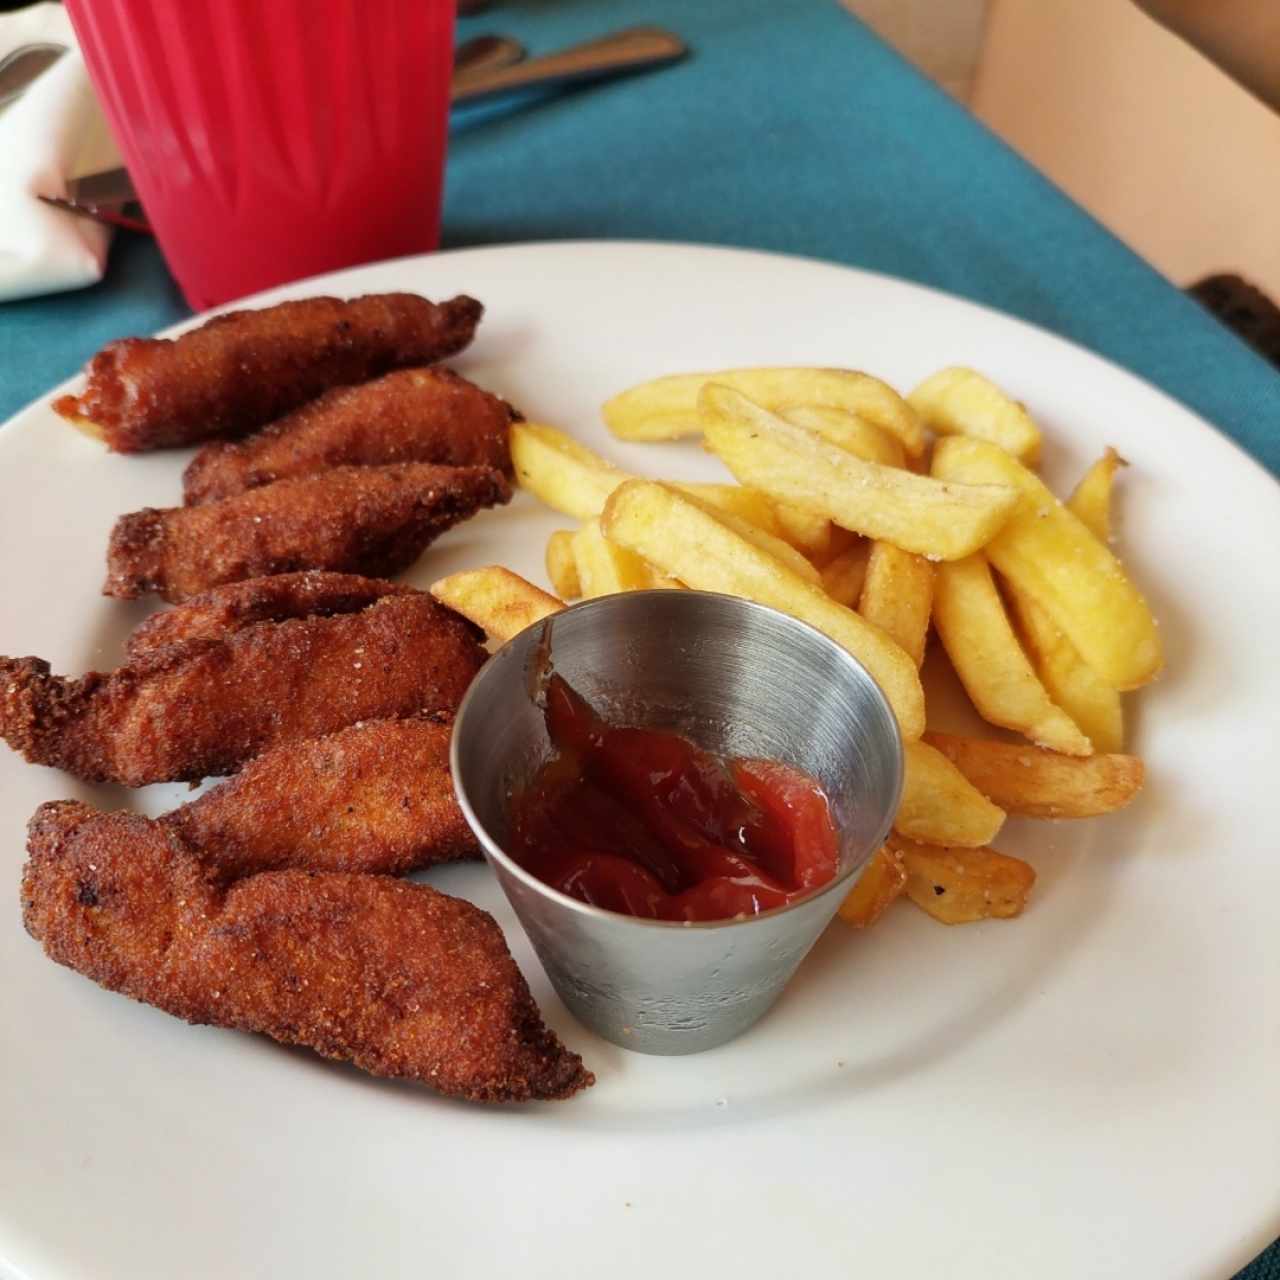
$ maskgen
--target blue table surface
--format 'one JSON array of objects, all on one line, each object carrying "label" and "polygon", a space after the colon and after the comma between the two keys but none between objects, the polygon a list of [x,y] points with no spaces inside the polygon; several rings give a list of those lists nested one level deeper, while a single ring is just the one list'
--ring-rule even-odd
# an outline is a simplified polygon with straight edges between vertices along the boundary
[{"label": "blue table surface", "polygon": [[[663,24],[682,34],[693,50],[687,61],[658,73],[503,107],[478,107],[454,114],[445,214],[445,247],[563,238],[651,238],[737,245],[813,256],[890,273],[983,302],[1064,335],[1116,361],[1186,403],[1274,472],[1280,472],[1280,374],[1141,260],[831,0],[698,0],[509,0],[460,25],[461,36],[497,29],[517,36],[536,54],[632,24]],[[119,236],[105,281],[90,290],[0,305],[0,421],[76,370],[103,342],[125,334],[150,332],[188,314],[150,240]],[[1280,1242],[1242,1273],[1242,1280],[1280,1280]]]}]

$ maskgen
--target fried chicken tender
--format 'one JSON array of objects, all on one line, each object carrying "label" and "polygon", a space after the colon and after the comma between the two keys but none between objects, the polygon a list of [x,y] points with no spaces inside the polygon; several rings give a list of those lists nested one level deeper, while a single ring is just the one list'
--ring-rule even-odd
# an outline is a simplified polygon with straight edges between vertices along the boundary
[{"label": "fried chicken tender", "polygon": [[312,476],[286,480],[197,508],[145,509],[119,518],[111,534],[104,594],[131,599],[153,591],[175,604],[220,584],[310,568],[386,577],[408,567],[437,536],[482,508],[508,502],[511,491],[505,476],[494,469],[406,463],[377,467],[342,467]]},{"label": "fried chicken tender", "polygon": [[177,834],[136,814],[99,814],[76,801],[43,805],[31,821],[21,892],[24,925],[50,958],[113,990],[192,1022],[261,1033],[378,1075],[421,1082],[445,1094],[477,1102],[568,1098],[594,1079],[546,1026],[494,920],[478,908],[424,886],[390,877],[286,870],[231,881],[184,846]]},{"label": "fried chicken tender", "polygon": [[438,305],[411,293],[392,293],[342,300],[325,296],[221,315],[175,339],[128,338],[109,343],[90,360],[84,392],[53,401],[55,411],[105,442],[111,450],[128,453],[192,444],[215,438],[242,436],[298,407],[331,387],[354,384],[398,368],[426,364],[453,355],[469,346],[484,308],[477,301],[462,295]]},{"label": "fried chicken tender", "polygon": [[200,856],[234,877],[282,868],[385,874],[399,874],[444,862],[479,856],[479,847],[455,799],[449,763],[451,720],[439,722],[421,719],[367,721],[322,737],[295,741],[269,750],[244,766],[240,772],[197,799],[165,815],[158,821]]},{"label": "fried chicken tender", "polygon": [[36,658],[0,658],[0,736],[32,762],[58,767],[89,781],[113,781],[131,786],[225,774],[275,744],[326,734],[359,721],[456,710],[465,690],[487,656],[472,625],[422,593],[388,596],[357,613],[254,624],[223,639],[201,639],[159,648],[108,674],[91,673],[77,680],[49,675],[49,664]]},{"label": "fried chicken tender", "polygon": [[132,659],[166,645],[195,639],[223,638],[252,624],[315,616],[331,616],[356,612],[387,595],[418,594],[413,587],[380,579],[314,570],[251,579],[214,588],[145,620],[130,636],[125,649]]},{"label": "fried chicken tender", "polygon": [[202,448],[184,472],[184,501],[189,507],[224,498],[282,479],[312,474],[339,465],[380,465],[399,462],[419,462],[458,466],[489,466],[511,476],[509,426],[519,416],[510,405],[445,368],[405,369],[364,384],[331,390],[241,442],[215,442]]}]

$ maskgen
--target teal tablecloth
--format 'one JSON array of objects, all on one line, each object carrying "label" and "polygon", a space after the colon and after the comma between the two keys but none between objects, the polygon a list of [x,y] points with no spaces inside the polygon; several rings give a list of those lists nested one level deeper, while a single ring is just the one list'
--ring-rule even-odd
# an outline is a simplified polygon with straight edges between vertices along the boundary
[{"label": "teal tablecloth", "polygon": [[[678,67],[513,109],[476,108],[455,118],[445,222],[448,247],[550,238],[615,237],[692,240],[793,252],[873,268],[967,296],[1033,321],[1110,357],[1184,401],[1269,467],[1280,473],[1280,375],[1146,265],[830,0],[512,0],[463,25],[463,35],[498,29],[519,36],[535,54],[631,23],[661,23],[683,34],[695,53]],[[122,236],[103,285],[78,293],[0,306],[0,420],[75,370],[103,341],[128,333],[147,333],[187,313],[149,241]],[[1280,1247],[1274,1247],[1243,1274],[1250,1280],[1280,1280]]]}]

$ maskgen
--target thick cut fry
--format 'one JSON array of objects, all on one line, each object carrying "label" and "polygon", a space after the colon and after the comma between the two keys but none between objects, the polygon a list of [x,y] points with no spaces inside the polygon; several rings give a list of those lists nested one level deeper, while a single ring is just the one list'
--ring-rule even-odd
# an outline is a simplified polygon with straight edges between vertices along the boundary
[{"label": "thick cut fry", "polygon": [[1036,818],[1085,818],[1111,812],[1128,804],[1142,787],[1145,769],[1141,758],[1120,754],[1097,754],[1087,758],[1071,757],[1037,748],[1008,743],[931,732],[926,735],[927,742],[952,761],[977,789],[1011,813]]},{"label": "thick cut fry", "polygon": [[1136,688],[1154,678],[1162,666],[1162,647],[1156,624],[1146,601],[1126,576],[1118,560],[1034,475],[998,446],[963,436],[942,439],[934,450],[932,468],[935,477],[967,483],[997,483],[1015,486],[1020,495],[1015,512],[986,548],[986,555],[1002,574],[1041,605],[1082,656],[1110,685],[1121,690]]},{"label": "thick cut fry", "polygon": [[673,488],[682,493],[687,500],[702,508],[755,547],[779,560],[784,566],[801,577],[816,584],[821,583],[821,575],[811,562],[787,542],[766,532],[751,522],[726,509],[704,500],[688,487],[677,485]]},{"label": "thick cut fry", "polygon": [[1032,669],[1012,629],[985,559],[979,555],[937,567],[933,620],[951,663],[980,715],[992,723],[1024,733],[1032,742],[1074,755],[1089,755],[1093,749],[1088,739],[1061,709],[1054,705]]},{"label": "thick cut fry", "polygon": [[855,543],[826,564],[822,570],[822,584],[828,595],[838,603],[854,609],[862,592],[867,570],[870,546],[867,540],[859,538]]},{"label": "thick cut fry", "polygon": [[582,593],[574,552],[573,542],[575,535],[573,531],[560,530],[551,534],[548,540],[545,555],[545,565],[548,577],[558,595],[565,600],[578,599]]},{"label": "thick cut fry", "polygon": [[432,596],[478,626],[492,639],[504,643],[534,623],[564,608],[562,601],[538,588],[520,576],[500,566],[487,567],[458,573],[437,581],[430,588]]},{"label": "thick cut fry", "polygon": [[1000,528],[1018,503],[1016,491],[1006,485],[947,484],[900,469],[866,462],[808,430],[792,426],[731,388],[709,383],[702,395],[707,443],[741,482],[761,489],[776,498],[809,506],[843,527],[935,559],[958,559],[983,546]]},{"label": "thick cut fry", "polygon": [[601,532],[599,519],[585,523],[572,539],[572,548],[577,576],[583,598],[594,598],[599,596],[639,590],[678,588],[680,584],[660,572],[633,552],[606,539]]},{"label": "thick cut fry", "polygon": [[1119,469],[1129,464],[1114,448],[1108,447],[1102,457],[1090,467],[1066,503],[1067,508],[1080,519],[1099,541],[1109,544],[1111,537],[1111,501],[1115,475]]},{"label": "thick cut fry", "polygon": [[888,466],[904,467],[905,463],[904,449],[899,439],[881,428],[844,410],[822,405],[787,406],[779,410],[777,415],[793,425],[817,432],[825,439],[865,460]]},{"label": "thick cut fry", "polygon": [[774,500],[773,505],[779,528],[779,536],[805,555],[811,557],[820,557],[830,554],[835,543],[836,536],[845,532],[835,527],[826,516],[801,505]]},{"label": "thick cut fry", "polygon": [[865,928],[874,923],[894,900],[904,892],[907,877],[905,869],[897,855],[885,845],[873,855],[839,908],[840,917],[855,928]]},{"label": "thick cut fry", "polygon": [[911,839],[950,846],[976,847],[985,845],[995,837],[1005,820],[1005,812],[984,795],[944,753],[921,741],[907,744],[904,751],[904,782],[899,811],[894,820],[895,831]]},{"label": "thick cut fry", "polygon": [[946,924],[964,924],[987,918],[1011,918],[1022,912],[1035,881],[1035,871],[1028,863],[987,848],[946,848],[893,837],[890,845],[901,857],[907,873],[906,894],[918,906],[935,919]]},{"label": "thick cut fry", "polygon": [[770,409],[799,405],[824,405],[844,410],[896,436],[910,456],[918,456],[924,449],[924,430],[916,414],[897,392],[880,380],[863,373],[838,369],[767,367],[667,376],[633,387],[609,400],[602,408],[605,422],[616,437],[634,440],[666,440],[699,433],[705,428],[698,396],[706,383],[713,382],[733,388]]},{"label": "thick cut fry", "polygon": [[957,366],[941,369],[926,379],[909,394],[908,401],[925,424],[939,435],[964,435],[984,439],[1004,449],[1025,463],[1033,465],[1038,461],[1041,445],[1041,433],[1023,405],[1007,396],[998,386],[973,369]]},{"label": "thick cut fry", "polygon": [[1123,749],[1124,719],[1120,693],[1104,681],[1080,656],[1078,652],[1039,604],[1024,592],[1006,581],[1004,592],[1025,650],[1052,701],[1063,709],[1100,752],[1116,752]]},{"label": "thick cut fry", "polygon": [[633,550],[690,587],[733,594],[775,607],[821,630],[859,659],[879,684],[896,715],[904,740],[915,740],[923,730],[924,699],[919,677],[911,658],[881,630],[829,598],[820,587],[789,571],[777,560],[739,536],[717,518],[670,487],[654,482],[632,481],[620,487],[609,500],[601,523],[607,537]]},{"label": "thick cut fry", "polygon": [[518,484],[558,511],[581,520],[597,517],[612,490],[630,476],[562,431],[543,424],[521,423],[513,425],[510,438],[512,460]]},{"label": "thick cut fry", "polygon": [[903,550],[891,543],[879,541],[872,544],[867,563],[866,576],[857,607],[862,616],[887,632],[912,656],[918,667],[923,661],[933,599],[934,565],[923,557]]}]

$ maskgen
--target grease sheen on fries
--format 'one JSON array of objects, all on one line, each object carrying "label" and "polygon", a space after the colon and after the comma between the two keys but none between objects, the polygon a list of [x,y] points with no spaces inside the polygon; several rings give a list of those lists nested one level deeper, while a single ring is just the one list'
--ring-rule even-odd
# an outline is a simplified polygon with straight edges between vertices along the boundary
[{"label": "grease sheen on fries", "polygon": [[837,369],[781,367],[761,367],[666,376],[633,387],[612,398],[603,407],[604,421],[617,437],[633,440],[664,440],[698,434],[704,429],[698,395],[709,380],[736,389],[769,409],[800,405],[822,405],[844,410],[888,432],[899,440],[909,456],[920,456],[924,447],[924,430],[915,412],[899,394],[882,381],[862,372]]},{"label": "grease sheen on fries", "polygon": [[1097,754],[1087,758],[1071,757],[1033,747],[948,734],[928,732],[926,742],[953,762],[977,789],[1011,813],[1034,818],[1085,818],[1110,812],[1128,805],[1143,785],[1145,769],[1140,758],[1121,754]]},{"label": "grease sheen on fries", "polygon": [[1089,664],[1113,687],[1123,690],[1139,687],[1158,674],[1163,660],[1160,640],[1152,612],[1113,554],[1034,475],[998,446],[966,437],[946,437],[935,446],[932,468],[936,477],[968,483],[1002,483],[1016,487],[1020,496],[1014,514],[986,547],[985,554],[1007,579],[1039,603]]},{"label": "grease sheen on fries", "polygon": [[967,778],[963,772],[942,752],[924,741],[907,743],[904,749],[904,785],[899,811],[894,820],[894,829],[905,837],[930,843],[968,847],[983,846],[995,837],[1005,820],[1005,812]]},{"label": "grease sheen on fries", "polygon": [[905,889],[907,874],[898,855],[886,845],[875,853],[838,909],[840,917],[855,928],[864,928],[872,925]]},{"label": "grease sheen on fries", "polygon": [[946,924],[963,924],[990,918],[1009,918],[1019,915],[1024,908],[1036,878],[1033,867],[1020,859],[1008,856],[989,848],[950,848],[920,843],[893,836],[889,844],[902,860],[907,873],[906,893],[913,903],[935,919]]},{"label": "grease sheen on fries", "polygon": [[679,587],[678,583],[661,574],[636,554],[607,540],[601,531],[599,518],[588,521],[573,535],[572,549],[577,576],[583,599],[630,591]]},{"label": "grease sheen on fries", "polygon": [[923,730],[924,698],[919,676],[909,655],[881,630],[829,598],[820,587],[788,570],[780,561],[738,535],[715,516],[667,485],[633,480],[617,489],[606,506],[601,525],[607,537],[629,548],[690,587],[733,594],[775,607],[821,630],[859,659],[879,684],[896,715],[904,740],[915,740]]},{"label": "grease sheen on fries", "polygon": [[1053,704],[1018,643],[984,557],[976,555],[938,567],[935,581],[934,622],[950,661],[978,712],[989,722],[1022,732],[1033,741],[1073,755],[1089,755],[1093,745],[1061,708]]},{"label": "grease sheen on fries", "polygon": [[430,593],[435,598],[481,628],[493,641],[506,642],[534,623],[565,608],[563,601],[539,589],[518,574],[500,566],[488,566],[479,569],[460,572],[439,580],[431,586]]},{"label": "grease sheen on fries", "polygon": [[935,559],[958,559],[984,545],[998,531],[1017,504],[1017,492],[1004,484],[981,485],[949,484],[903,470],[864,461],[810,431],[789,424],[732,388],[709,383],[702,392],[707,442],[740,481],[780,499],[809,506],[845,528]]},{"label": "grease sheen on fries", "polygon": [[1038,460],[1041,446],[1041,433],[1023,405],[1007,396],[997,385],[973,369],[959,366],[940,369],[916,387],[907,398],[924,423],[939,435],[961,434],[985,439],[1003,448],[1025,463],[1033,464]]},{"label": "grease sheen on fries", "polygon": [[887,542],[878,541],[872,544],[867,563],[865,579],[857,607],[862,616],[888,632],[913,658],[919,668],[923,661],[933,600],[934,565],[926,559]]}]

